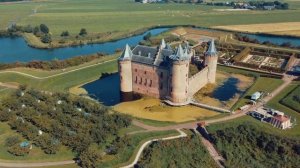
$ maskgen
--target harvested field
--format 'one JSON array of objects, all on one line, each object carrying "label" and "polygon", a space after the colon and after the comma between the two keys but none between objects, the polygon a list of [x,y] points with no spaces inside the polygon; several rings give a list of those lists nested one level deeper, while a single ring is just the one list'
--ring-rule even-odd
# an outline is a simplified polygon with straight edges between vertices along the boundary
[{"label": "harvested field", "polygon": [[216,26],[212,28],[215,28],[227,30],[244,32],[257,33],[266,33],[280,35],[285,35],[300,36],[300,22],[284,22],[280,23],[276,23],[260,24],[254,24],[240,25],[220,26]]}]

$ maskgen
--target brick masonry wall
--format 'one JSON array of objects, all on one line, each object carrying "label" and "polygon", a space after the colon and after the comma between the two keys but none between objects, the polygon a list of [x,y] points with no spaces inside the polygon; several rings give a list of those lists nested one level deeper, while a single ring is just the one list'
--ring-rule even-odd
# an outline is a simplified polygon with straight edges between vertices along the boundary
[{"label": "brick masonry wall", "polygon": [[132,77],[133,91],[142,94],[158,98],[164,98],[168,95],[169,91],[169,71],[166,69],[161,69],[156,67],[143,64],[140,64],[132,62]]}]

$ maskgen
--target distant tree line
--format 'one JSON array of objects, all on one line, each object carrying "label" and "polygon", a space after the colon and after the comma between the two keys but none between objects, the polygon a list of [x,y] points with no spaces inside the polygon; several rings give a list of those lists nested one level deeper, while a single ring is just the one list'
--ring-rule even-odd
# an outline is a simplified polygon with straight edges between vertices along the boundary
[{"label": "distant tree line", "polygon": [[[11,128],[19,133],[27,140],[34,145],[39,147],[47,154],[54,154],[60,150],[61,145],[66,146],[76,153],[81,162],[81,167],[94,167],[101,160],[103,151],[100,150],[99,146],[107,145],[112,146],[117,144],[117,142],[123,143],[118,136],[119,129],[127,127],[131,124],[131,120],[128,116],[112,112],[106,107],[100,104],[90,100],[65,93],[48,93],[30,89],[23,86],[14,94],[0,102],[0,122],[8,122]],[[17,156],[26,155],[30,150],[26,147],[21,147],[19,137],[10,137],[5,141],[9,152]],[[117,147],[116,152],[119,151]]]},{"label": "distant tree line", "polygon": [[273,9],[278,9],[285,10],[289,9],[289,5],[288,3],[284,3],[279,1],[251,1],[243,3],[240,3],[232,1],[233,2],[210,2],[206,3],[207,5],[214,6],[230,6],[234,8],[239,8],[252,9],[256,9],[261,10],[265,9],[266,6],[272,6],[275,8]]},{"label": "distant tree line", "polygon": [[0,2],[12,2],[23,1],[25,0],[0,0]]}]

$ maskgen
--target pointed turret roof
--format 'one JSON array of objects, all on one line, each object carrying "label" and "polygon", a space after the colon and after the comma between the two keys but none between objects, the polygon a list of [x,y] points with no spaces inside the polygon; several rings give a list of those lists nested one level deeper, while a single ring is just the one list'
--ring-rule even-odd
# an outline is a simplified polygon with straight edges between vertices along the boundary
[{"label": "pointed turret roof", "polygon": [[184,54],[183,48],[182,47],[180,43],[179,45],[176,52],[176,56],[179,58],[183,56]]},{"label": "pointed turret roof", "polygon": [[165,49],[166,47],[166,43],[164,39],[163,38],[160,45],[162,49]]},{"label": "pointed turret roof", "polygon": [[171,55],[170,58],[173,60],[178,60],[176,61],[181,60],[188,60],[189,59],[188,55],[183,49],[181,45],[182,44],[180,44],[177,49],[175,53],[175,55]]},{"label": "pointed turret roof", "polygon": [[126,46],[122,54],[119,59],[120,60],[130,60],[132,56],[132,52],[129,45],[127,43]]},{"label": "pointed turret roof", "polygon": [[213,56],[213,55],[217,55],[217,51],[215,45],[214,40],[212,40],[208,49],[206,53],[206,55]]}]

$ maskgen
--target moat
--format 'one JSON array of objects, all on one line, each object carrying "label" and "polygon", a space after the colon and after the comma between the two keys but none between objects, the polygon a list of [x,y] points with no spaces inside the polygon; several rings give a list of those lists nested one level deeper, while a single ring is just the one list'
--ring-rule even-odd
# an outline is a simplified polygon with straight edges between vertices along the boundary
[{"label": "moat", "polygon": [[[114,74],[110,75],[99,79],[93,82],[86,84],[81,88],[83,88],[87,91],[89,96],[108,106],[113,106],[123,101],[135,100],[139,98],[139,95],[127,95],[121,94],[120,89],[120,84],[119,86],[120,81],[118,72]],[[221,101],[227,101],[234,97],[236,94],[240,94],[242,91],[239,90],[237,85],[239,81],[237,78],[231,77],[230,77],[220,86],[212,93],[212,97]]]},{"label": "moat", "polygon": [[[93,54],[98,52],[110,54],[114,53],[118,49],[122,49],[127,43],[131,46],[137,45],[143,38],[146,34],[150,32],[154,36],[166,31],[171,28],[156,28],[147,31],[141,34],[126,38],[110,42],[101,43],[97,44],[88,44],[79,46],[59,48],[53,49],[39,49],[33,48],[27,45],[26,41],[22,37],[8,38],[0,38],[0,63],[25,62],[29,62],[34,60],[47,61],[56,59],[59,60],[67,59],[73,57],[83,55]],[[294,46],[300,46],[300,38],[293,37],[275,36],[256,34],[247,34],[243,33],[241,34],[246,35],[251,38],[256,39],[261,42],[268,41],[279,45],[283,43],[289,42]],[[205,29],[211,31],[217,31],[210,29]]]}]

